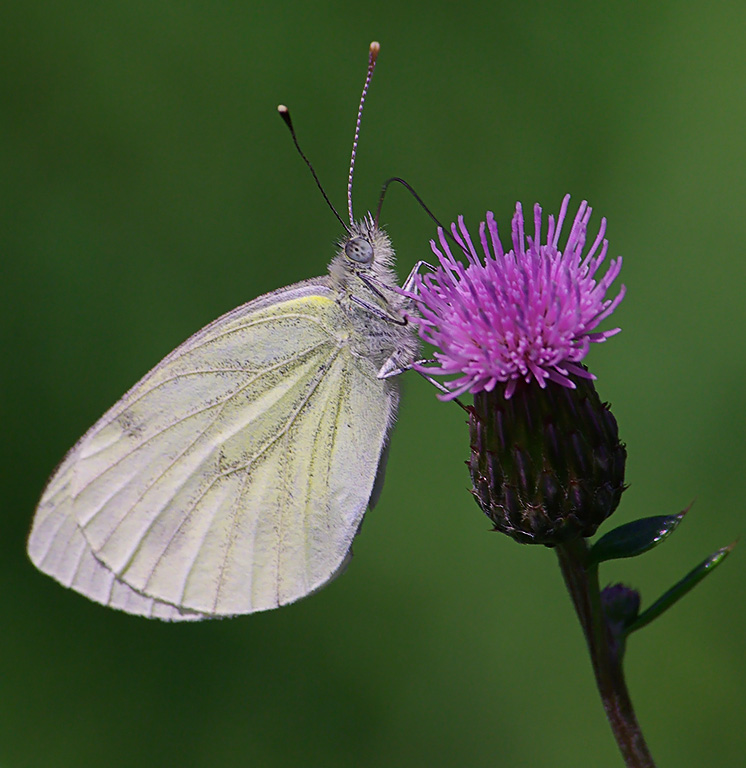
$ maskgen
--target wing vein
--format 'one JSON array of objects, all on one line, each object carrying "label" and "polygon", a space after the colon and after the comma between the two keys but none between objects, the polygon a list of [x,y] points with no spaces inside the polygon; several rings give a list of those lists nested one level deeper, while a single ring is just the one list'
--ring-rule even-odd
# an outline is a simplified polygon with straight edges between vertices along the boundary
[{"label": "wing vein", "polygon": [[[222,561],[216,587],[214,603],[213,604],[213,613],[217,613],[218,606],[222,593],[222,589],[224,578],[224,573],[227,566],[228,558],[234,544],[240,506],[240,501],[249,478],[248,470],[245,474],[235,500],[231,508],[231,529],[229,535],[229,541],[225,556]],[[189,570],[190,576],[199,554],[198,549]],[[208,528],[208,533],[215,519],[215,512],[213,510],[212,519]],[[207,536],[206,532],[203,543]],[[186,581],[185,585],[184,592],[186,588]]]},{"label": "wing vein", "polygon": [[[338,426],[339,416],[344,398],[343,389],[348,382],[348,378],[345,374],[347,369],[343,369],[339,396],[336,403],[336,414],[334,419],[335,429],[332,430],[333,434],[332,441],[327,455],[326,470],[325,488],[328,489],[330,484],[329,480],[331,468],[331,458],[333,454],[334,441],[337,432],[336,425]],[[309,534],[309,502],[312,497],[312,491],[311,487],[312,477],[312,471],[309,474],[306,497],[305,532],[305,550],[306,574],[310,569],[310,551],[309,542],[312,540]],[[320,430],[317,430],[314,441],[314,446],[317,446],[320,436]],[[329,521],[327,516],[326,525],[326,531],[328,536],[328,527]],[[314,451],[314,457],[318,453]]]},{"label": "wing vein", "polygon": [[[285,539],[285,533],[287,509],[288,504],[283,504],[283,499],[278,498],[276,504],[278,514],[277,537],[276,582],[275,596],[277,605],[280,605],[280,575],[283,552],[286,546]],[[279,475],[279,483],[285,497],[292,496],[288,492],[288,468],[289,464],[287,447],[289,446],[289,440],[291,432],[289,428],[284,436],[285,444],[285,450],[280,452],[282,459],[282,463]]]},{"label": "wing vein", "polygon": [[272,314],[265,318],[258,318],[244,325],[235,326],[220,333],[209,336],[199,343],[192,344],[184,351],[190,353],[193,351],[201,348],[212,342],[226,337],[232,334],[269,323],[274,323],[278,320],[286,320],[301,319],[317,325],[322,328],[325,328],[323,323],[313,316],[299,312],[283,314]]},{"label": "wing vein", "polygon": [[[59,515],[59,520],[57,525],[55,526],[54,531],[49,537],[45,548],[43,554],[39,554],[38,558],[38,562],[42,562],[45,561],[51,550],[56,538],[60,531],[67,521],[66,515]],[[50,515],[47,515],[39,525],[42,526],[46,526]]]}]

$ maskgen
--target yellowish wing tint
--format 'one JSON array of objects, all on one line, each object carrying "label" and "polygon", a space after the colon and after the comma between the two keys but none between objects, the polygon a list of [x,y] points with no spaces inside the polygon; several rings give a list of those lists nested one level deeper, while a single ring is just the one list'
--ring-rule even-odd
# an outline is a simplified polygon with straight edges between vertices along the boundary
[{"label": "yellowish wing tint", "polygon": [[253,612],[292,602],[325,584],[343,564],[368,503],[397,399],[395,385],[377,379],[375,364],[350,352],[348,322],[322,282],[295,285],[252,302],[217,320],[177,349],[128,393],[72,449],[48,485],[41,500],[29,542],[29,552],[37,567],[96,601],[132,612],[169,619],[193,619]]}]

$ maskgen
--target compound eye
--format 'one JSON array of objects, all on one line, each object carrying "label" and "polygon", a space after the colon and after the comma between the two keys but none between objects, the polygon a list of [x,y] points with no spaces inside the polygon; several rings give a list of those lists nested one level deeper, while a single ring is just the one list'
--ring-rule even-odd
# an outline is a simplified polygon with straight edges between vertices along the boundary
[{"label": "compound eye", "polygon": [[366,240],[362,238],[354,238],[345,243],[345,255],[351,260],[363,264],[370,263],[373,259],[373,249],[370,243]]}]

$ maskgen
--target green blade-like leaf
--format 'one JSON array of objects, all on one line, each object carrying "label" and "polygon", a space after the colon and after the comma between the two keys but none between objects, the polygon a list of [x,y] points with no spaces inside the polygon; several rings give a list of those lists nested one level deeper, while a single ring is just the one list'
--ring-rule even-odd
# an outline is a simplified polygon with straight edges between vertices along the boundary
[{"label": "green blade-like leaf", "polygon": [[646,552],[661,542],[673,532],[682,520],[687,510],[677,515],[649,517],[637,520],[621,526],[602,536],[592,547],[589,552],[587,565],[590,567],[607,560],[632,557]]},{"label": "green blade-like leaf", "polygon": [[718,565],[723,561],[734,547],[734,543],[718,550],[703,561],[647,609],[640,614],[626,629],[625,634],[627,635],[645,626],[659,616],[685,595]]}]

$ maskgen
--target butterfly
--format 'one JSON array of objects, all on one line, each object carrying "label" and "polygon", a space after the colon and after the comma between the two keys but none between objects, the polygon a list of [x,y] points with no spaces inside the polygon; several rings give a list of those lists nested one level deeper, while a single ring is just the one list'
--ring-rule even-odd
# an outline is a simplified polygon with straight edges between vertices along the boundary
[{"label": "butterfly", "polygon": [[[319,589],[343,570],[366,509],[374,505],[381,491],[389,436],[399,402],[398,374],[410,367],[418,352],[417,336],[407,314],[409,299],[397,286],[391,241],[371,214],[356,222],[352,216],[351,186],[361,113],[379,49],[373,42],[358,117],[348,183],[349,225],[326,275],[282,288],[246,303],[212,322],[173,351],[121,398],[70,450],[47,484],[38,505],[28,543],[29,557],[39,569],[94,601],[131,613],[167,620],[194,620],[251,613],[288,604]],[[287,110],[279,108],[297,143]]]}]

